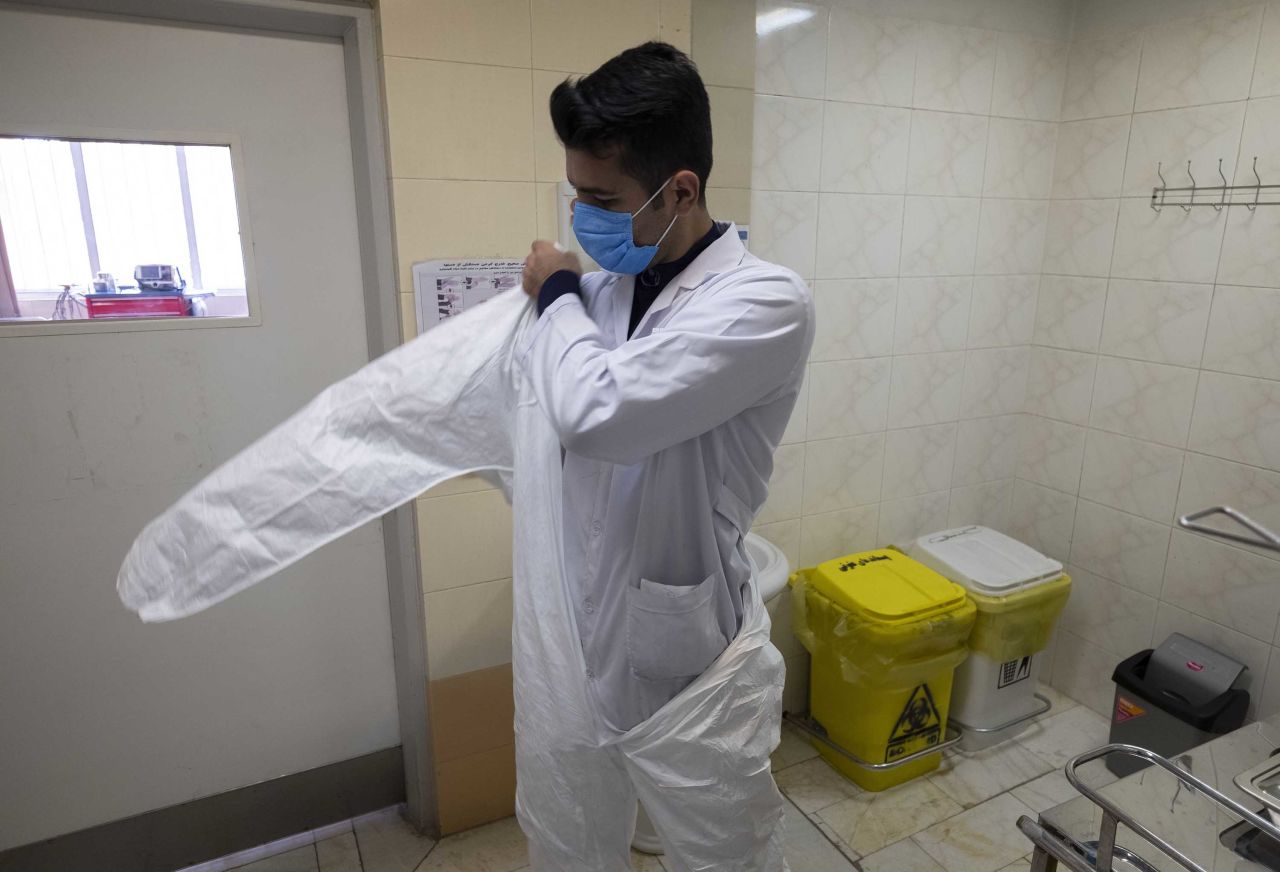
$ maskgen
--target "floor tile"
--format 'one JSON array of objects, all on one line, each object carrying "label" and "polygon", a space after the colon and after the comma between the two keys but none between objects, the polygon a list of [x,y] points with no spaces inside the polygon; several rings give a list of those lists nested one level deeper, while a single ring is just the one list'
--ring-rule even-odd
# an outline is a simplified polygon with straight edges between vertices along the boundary
[{"label": "floor tile", "polygon": [[400,808],[392,808],[357,819],[354,823],[354,831],[364,872],[414,872],[434,845],[433,840],[416,832],[400,815]]},{"label": "floor tile", "polygon": [[781,741],[771,758],[771,769],[776,772],[788,767],[817,757],[818,752],[806,738],[798,731],[784,724],[781,733]]},{"label": "floor tile", "polygon": [[808,818],[816,826],[824,837],[836,848],[838,852],[850,862],[855,864],[861,859],[860,855],[841,839],[829,824],[815,815]]},{"label": "floor tile", "polygon": [[354,831],[318,841],[315,846],[319,863],[319,872],[363,872]]},{"label": "floor tile", "polygon": [[1014,740],[1057,767],[1064,766],[1070,759],[1084,752],[1108,744],[1109,723],[1087,707],[1078,705],[1034,724]]},{"label": "floor tile", "polygon": [[939,865],[911,839],[907,839],[864,858],[859,862],[864,872],[947,872]]},{"label": "floor tile", "polygon": [[[440,842],[416,872],[431,872],[436,869],[445,872],[513,872],[529,863],[525,837],[514,817],[448,837]],[[366,859],[364,872],[372,872]]]},{"label": "floor tile", "polygon": [[663,864],[658,856],[650,855],[632,850],[631,854],[632,872],[666,872],[666,868]]},{"label": "floor tile", "polygon": [[[833,769],[798,731],[785,727],[772,762],[776,780],[786,796],[787,859],[793,872],[960,872],[1029,872],[1028,842],[1015,827],[1020,814],[1033,815],[1079,796],[1060,771],[1068,758],[1106,743],[1109,726],[1103,718],[1051,688],[1040,688],[1054,703],[1054,710],[1013,741],[975,754],[948,754],[941,769],[932,775],[881,793],[864,792]],[[234,872],[530,872],[525,841],[514,818],[449,837],[437,844],[413,831],[395,808],[356,820],[353,832],[332,835],[315,843],[237,868]],[[669,872],[673,867],[660,858],[632,853],[634,872]],[[1081,768],[1086,783],[1100,785],[1115,779],[1100,762]]]},{"label": "floor tile", "polygon": [[1052,764],[1015,742],[1010,741],[975,753],[958,753],[946,755],[940,770],[928,778],[951,798],[964,807],[971,807],[1004,792],[1033,780],[1052,770]]},{"label": "floor tile", "polygon": [[785,855],[792,872],[853,872],[854,867],[804,814],[792,802],[785,803],[786,844]]},{"label": "floor tile", "polygon": [[314,844],[310,844],[236,868],[233,872],[317,872],[318,868],[316,850]]},{"label": "floor tile", "polygon": [[961,807],[925,778],[916,780],[879,793],[864,793],[821,810],[817,816],[829,825],[839,838],[861,856],[869,855],[950,817],[961,811]]},{"label": "floor tile", "polygon": [[861,793],[861,789],[836,771],[820,758],[815,758],[787,768],[775,774],[775,779],[782,792],[798,806],[802,812],[809,814]]},{"label": "floor tile", "polygon": [[1016,827],[1016,822],[1021,815],[1034,816],[1034,812],[1012,795],[1002,795],[915,835],[915,841],[948,872],[996,872],[1024,856],[1031,845],[1027,839]]},{"label": "floor tile", "polygon": [[1061,770],[1054,770],[1036,780],[1013,789],[1011,794],[1039,814],[1077,797],[1080,795],[1070,784]]}]

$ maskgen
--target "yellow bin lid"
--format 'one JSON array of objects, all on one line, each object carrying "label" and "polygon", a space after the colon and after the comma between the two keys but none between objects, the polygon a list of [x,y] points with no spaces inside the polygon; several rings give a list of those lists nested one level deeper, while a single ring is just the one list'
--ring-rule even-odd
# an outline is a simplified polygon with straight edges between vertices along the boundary
[{"label": "yellow bin lid", "polygon": [[878,549],[847,556],[820,564],[809,573],[808,581],[817,591],[847,610],[859,614],[869,621],[885,623],[900,623],[919,619],[963,606],[966,600],[965,589],[896,549]]}]

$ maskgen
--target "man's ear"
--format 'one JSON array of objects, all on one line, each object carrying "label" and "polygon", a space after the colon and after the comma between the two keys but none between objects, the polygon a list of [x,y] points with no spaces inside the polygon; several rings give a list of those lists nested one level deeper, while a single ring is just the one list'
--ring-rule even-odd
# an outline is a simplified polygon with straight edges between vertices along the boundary
[{"label": "man's ear", "polygon": [[690,170],[681,170],[675,174],[669,186],[675,193],[675,209],[677,214],[684,216],[698,205],[701,193],[701,184],[697,174]]}]

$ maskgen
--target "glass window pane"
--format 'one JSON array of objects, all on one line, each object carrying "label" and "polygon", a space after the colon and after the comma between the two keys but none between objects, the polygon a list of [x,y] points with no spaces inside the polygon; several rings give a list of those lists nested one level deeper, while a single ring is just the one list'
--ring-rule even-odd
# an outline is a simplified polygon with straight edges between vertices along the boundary
[{"label": "glass window pane", "polygon": [[[18,320],[170,319],[244,317],[250,314],[231,149],[227,146],[60,140],[0,136],[0,214],[17,290]],[[192,268],[193,254],[199,259],[200,276]],[[77,179],[77,160],[83,159],[83,175]]]},{"label": "glass window pane", "polygon": [[183,276],[190,279],[191,271],[175,146],[106,142],[85,142],[82,147],[101,270],[111,273],[118,283],[132,282],[135,266],[142,264],[170,264],[178,266]]},{"label": "glass window pane", "polygon": [[193,215],[204,288],[208,290],[245,290],[245,280],[230,152],[227,147],[186,146],[185,150]]},{"label": "glass window pane", "polygon": [[3,224],[13,278],[19,292],[56,290],[66,283],[87,289],[91,274],[69,142],[48,140],[0,138],[0,220]]}]

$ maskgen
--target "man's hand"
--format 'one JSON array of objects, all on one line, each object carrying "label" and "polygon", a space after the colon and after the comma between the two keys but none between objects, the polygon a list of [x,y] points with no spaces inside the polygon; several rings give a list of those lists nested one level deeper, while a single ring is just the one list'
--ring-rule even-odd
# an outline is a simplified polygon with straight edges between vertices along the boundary
[{"label": "man's hand", "polygon": [[557,248],[556,244],[545,240],[539,240],[532,243],[531,252],[525,260],[522,279],[523,290],[531,297],[537,298],[542,285],[552,274],[562,270],[568,270],[578,275],[582,274],[582,268],[578,259],[574,253]]}]

